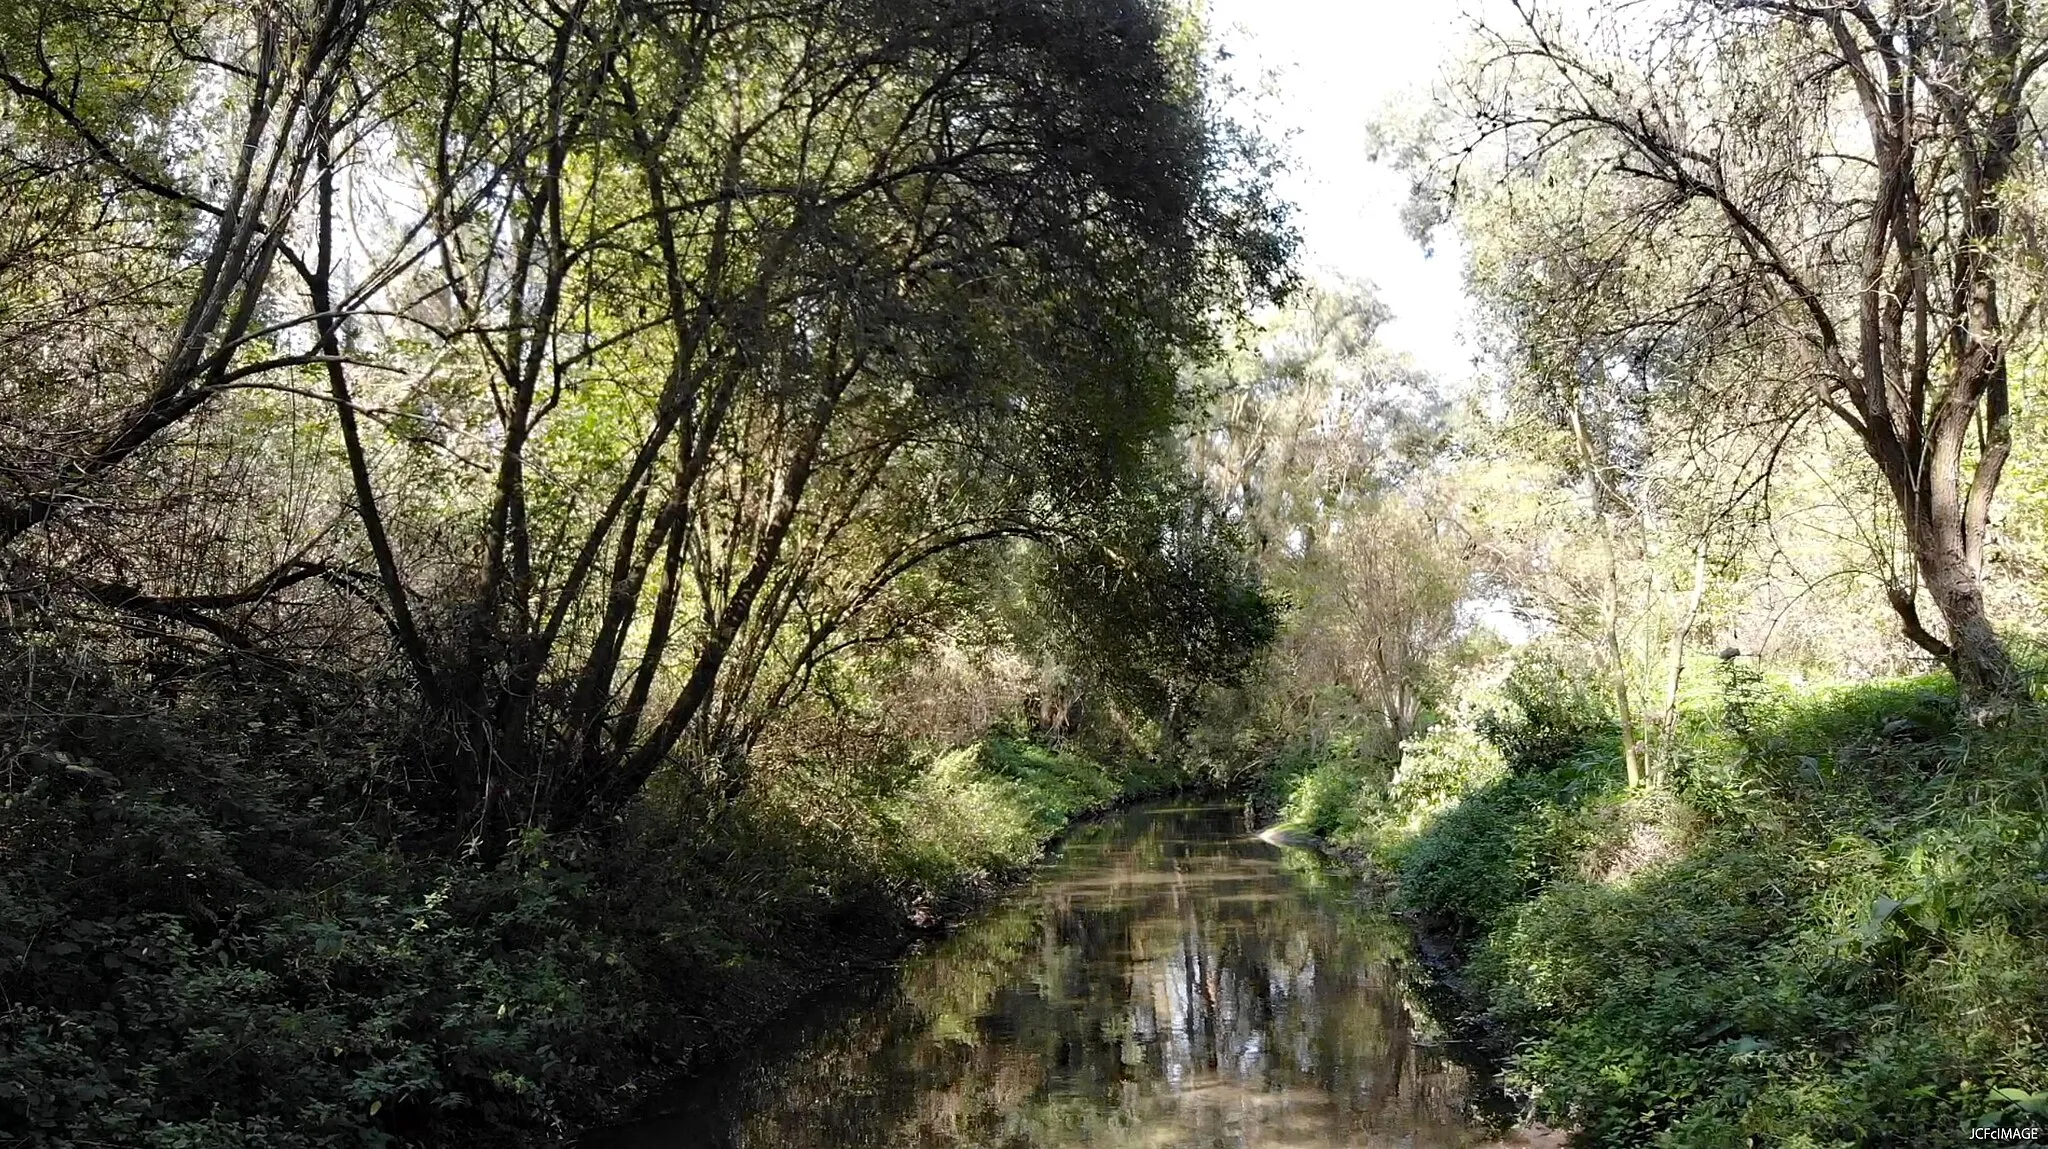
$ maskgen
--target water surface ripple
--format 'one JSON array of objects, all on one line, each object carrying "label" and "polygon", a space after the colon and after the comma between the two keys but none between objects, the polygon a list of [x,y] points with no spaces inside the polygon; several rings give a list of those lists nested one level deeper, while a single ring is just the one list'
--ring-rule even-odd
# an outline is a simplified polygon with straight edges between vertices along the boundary
[{"label": "water surface ripple", "polygon": [[1239,812],[1227,806],[1142,807],[1079,829],[1031,884],[882,981],[806,1011],[753,1055],[668,1100],[669,1115],[587,1138],[586,1149],[1042,1149],[1083,1146],[1111,1149],[1304,1149],[1469,1146],[1487,1139],[1466,1117],[1473,1076],[1424,1037],[1399,973],[1404,940],[1395,922],[1359,908],[1344,881],[1323,871],[1312,856],[1266,844],[1245,832]]}]

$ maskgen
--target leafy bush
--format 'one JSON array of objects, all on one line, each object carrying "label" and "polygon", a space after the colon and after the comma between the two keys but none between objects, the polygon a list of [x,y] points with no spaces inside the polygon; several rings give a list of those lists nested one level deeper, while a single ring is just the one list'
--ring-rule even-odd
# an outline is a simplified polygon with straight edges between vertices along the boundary
[{"label": "leafy bush", "polygon": [[[1473,689],[1454,717],[1406,739],[1387,762],[1370,730],[1336,736],[1318,750],[1298,745],[1283,753],[1262,784],[1280,796],[1281,822],[1374,855],[1381,864],[1397,868],[1410,848],[1432,849],[1415,841],[1428,834],[1437,819],[1460,810],[1462,801],[1506,783],[1512,771],[1548,770],[1570,762],[1599,742],[1604,731],[1598,702],[1579,689],[1562,687],[1568,673],[1555,658],[1524,652],[1499,684]],[[1488,815],[1476,806],[1459,817],[1483,818]]]},{"label": "leafy bush", "polygon": [[1435,727],[1402,743],[1399,763],[1388,786],[1379,831],[1393,844],[1408,839],[1427,829],[1435,819],[1471,795],[1505,779],[1508,766],[1496,746],[1467,725],[1449,724]]},{"label": "leafy bush", "polygon": [[1611,735],[1613,723],[1605,697],[1591,684],[1599,681],[1596,673],[1540,646],[1518,652],[1497,690],[1498,698],[1480,707],[1474,722],[1475,730],[1497,749],[1511,770],[1518,772],[1548,769],[1568,761],[1591,745]]},{"label": "leafy bush", "polygon": [[693,1051],[730,1040],[855,958],[892,952],[919,918],[960,908],[998,876],[1026,867],[1072,816],[1172,780],[1156,767],[1111,771],[1077,755],[1014,742],[989,743],[910,770],[907,791],[799,796],[768,787],[709,826],[662,809],[660,790],[601,851],[577,837],[525,833],[492,867],[407,844],[406,824],[378,795],[377,735],[337,693],[325,702],[318,684],[188,684],[176,706],[153,706],[93,666],[0,661],[0,764],[0,1125],[18,1146],[277,1147],[499,1144],[561,1134],[611,1115],[637,1085],[671,1074]]},{"label": "leafy bush", "polygon": [[1368,762],[1346,754],[1334,754],[1319,761],[1311,768],[1297,777],[1281,811],[1282,825],[1328,838],[1349,837],[1359,824],[1358,797],[1372,787],[1374,771]]},{"label": "leafy bush", "polygon": [[[1576,1127],[1587,1145],[1916,1145],[1961,1139],[1969,1125],[2030,1121],[2048,1099],[2048,887],[2048,820],[2042,816],[2041,760],[2048,727],[2037,714],[1997,730],[1958,730],[1950,698],[1925,679],[1767,699],[1735,759],[1719,765],[1743,780],[1748,798],[1700,824],[1697,808],[1672,798],[1591,801],[1562,784],[1571,771],[1518,779],[1458,806],[1404,858],[1404,895],[1461,924],[1477,942],[1470,970],[1498,1022],[1525,1040],[1511,1070],[1548,1119]],[[1675,844],[1645,864],[1616,866],[1596,861],[1650,831]]]}]

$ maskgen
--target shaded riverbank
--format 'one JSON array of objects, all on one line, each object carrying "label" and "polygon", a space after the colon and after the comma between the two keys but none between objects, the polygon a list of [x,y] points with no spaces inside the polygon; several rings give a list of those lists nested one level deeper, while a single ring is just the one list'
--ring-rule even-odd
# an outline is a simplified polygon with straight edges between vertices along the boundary
[{"label": "shaded riverbank", "polygon": [[699,1078],[654,1105],[660,1116],[585,1137],[587,1149],[1007,1144],[1011,1145],[1470,1146],[1492,1139],[1480,1081],[1445,1049],[1441,1034],[1411,1004],[1404,929],[1390,918],[1359,910],[1348,879],[1324,869],[1313,856],[1273,846],[1245,833],[1239,809],[1221,805],[1144,806],[1075,829],[1058,859],[1026,886],[889,977],[871,977],[807,1008],[727,1070]]}]

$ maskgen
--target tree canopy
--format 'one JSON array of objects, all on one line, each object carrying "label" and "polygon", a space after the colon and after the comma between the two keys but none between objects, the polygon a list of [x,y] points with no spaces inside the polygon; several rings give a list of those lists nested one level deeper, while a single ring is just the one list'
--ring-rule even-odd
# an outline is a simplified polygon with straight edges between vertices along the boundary
[{"label": "tree canopy", "polygon": [[186,640],[287,657],[328,654],[368,667],[386,650],[417,699],[419,742],[447,817],[495,842],[520,823],[563,829],[612,813],[690,742],[732,772],[764,722],[831,661],[887,638],[917,577],[960,549],[1025,539],[1171,581],[1218,577],[1170,558],[1206,547],[1172,508],[1171,440],[1185,402],[1179,369],[1213,346],[1213,320],[1282,287],[1289,244],[1279,210],[1236,172],[1253,146],[1208,103],[1194,24],[1148,3],[853,3],[423,7],[338,0],[239,12],[177,2],[129,12],[43,3],[12,12],[0,48],[7,95],[4,299],[14,357],[0,526],[16,593],[105,609]]}]

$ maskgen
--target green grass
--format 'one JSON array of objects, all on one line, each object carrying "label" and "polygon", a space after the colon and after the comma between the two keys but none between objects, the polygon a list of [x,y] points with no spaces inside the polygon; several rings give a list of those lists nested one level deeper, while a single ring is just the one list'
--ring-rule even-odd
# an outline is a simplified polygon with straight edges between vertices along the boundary
[{"label": "green grass", "polygon": [[[1418,803],[1391,784],[1303,804],[1346,811],[1336,828],[1398,872],[1406,904],[1467,945],[1469,979],[1516,1044],[1508,1072],[1543,1116],[1595,1146],[1908,1146],[1962,1142],[1973,1126],[2041,1124],[2048,1110],[2048,719],[2032,708],[1987,730],[1961,719],[1945,681],[1923,678],[1799,692],[1748,682],[1690,713],[1672,786],[1659,793],[1627,793],[1610,732],[1583,726],[1568,739],[1528,730],[1529,715],[1496,716],[1489,738],[1510,768],[1461,752],[1466,768],[1434,770],[1451,801]],[[1442,758],[1448,734],[1421,743],[1421,759]]]}]

